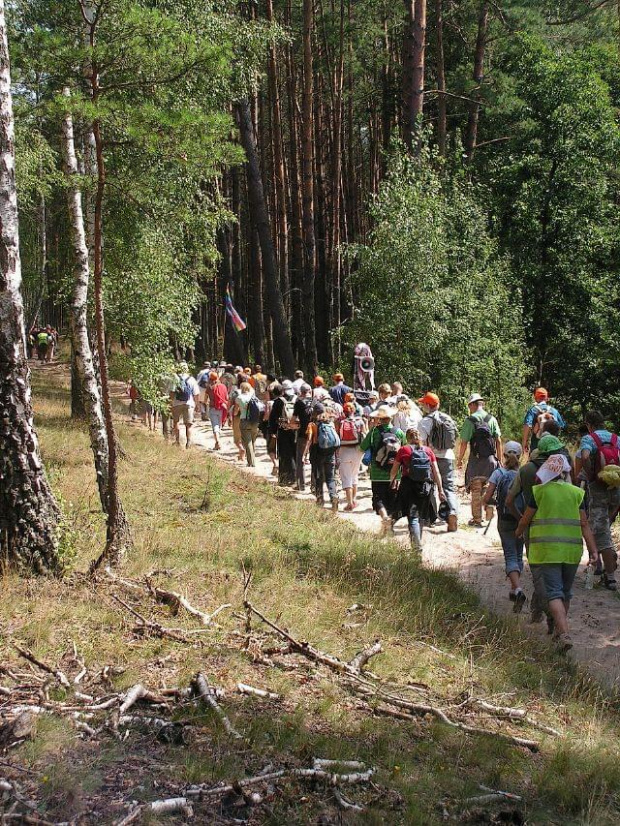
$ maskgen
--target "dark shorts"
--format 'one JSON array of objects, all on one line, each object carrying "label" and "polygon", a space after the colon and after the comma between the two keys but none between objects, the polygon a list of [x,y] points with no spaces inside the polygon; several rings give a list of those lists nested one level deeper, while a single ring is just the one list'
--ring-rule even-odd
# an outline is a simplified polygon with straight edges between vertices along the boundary
[{"label": "dark shorts", "polygon": [[397,507],[397,492],[392,489],[390,481],[371,481],[372,497],[372,507],[377,514],[383,507],[391,517]]}]

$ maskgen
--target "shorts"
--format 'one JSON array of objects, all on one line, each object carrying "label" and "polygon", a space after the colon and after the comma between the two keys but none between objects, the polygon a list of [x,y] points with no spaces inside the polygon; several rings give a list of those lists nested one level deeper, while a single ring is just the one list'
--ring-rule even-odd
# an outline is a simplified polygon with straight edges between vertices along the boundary
[{"label": "shorts", "polygon": [[533,575],[535,570],[541,582],[544,586],[545,593],[548,601],[559,599],[566,601],[572,599],[572,585],[579,566],[578,564],[560,563],[542,563],[540,564],[530,565]]},{"label": "shorts", "polygon": [[194,418],[194,407],[186,403],[180,403],[172,406],[172,413],[173,421],[176,426],[181,419],[182,419],[184,425],[192,425]]},{"label": "shorts", "polygon": [[372,506],[375,512],[378,514],[383,507],[391,517],[397,505],[397,492],[392,488],[390,480],[381,481],[371,481],[372,497]]},{"label": "shorts", "polygon": [[339,472],[342,488],[345,490],[357,486],[362,454],[357,446],[349,447],[345,446],[340,448],[339,455]]},{"label": "shorts", "polygon": [[610,515],[617,509],[620,502],[620,488],[610,488],[597,482],[589,484],[589,510],[588,521],[594,537],[598,551],[615,548],[611,532],[611,526]]}]

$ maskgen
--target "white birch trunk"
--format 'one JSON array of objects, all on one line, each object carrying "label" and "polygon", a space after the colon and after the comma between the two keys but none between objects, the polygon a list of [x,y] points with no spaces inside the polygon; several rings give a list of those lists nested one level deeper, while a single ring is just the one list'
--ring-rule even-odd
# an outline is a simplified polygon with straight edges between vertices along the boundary
[{"label": "white birch trunk", "polygon": [[21,278],[14,154],[14,127],[9,59],[4,0],[0,0],[0,565],[38,572],[55,571],[58,567],[58,528],[59,512],[49,486],[41,459],[32,417],[30,375],[27,360]]},{"label": "white birch trunk", "polygon": [[[74,285],[71,308],[71,328],[73,352],[87,412],[91,445],[93,452],[99,492],[103,510],[107,513],[108,467],[108,444],[99,386],[94,366],[87,325],[87,304],[90,273],[88,248],[86,241],[81,192],[77,183],[79,172],[75,149],[72,115],[67,111],[62,120],[62,140],[64,159],[64,170],[68,180],[67,194],[74,259]],[[66,88],[62,93],[68,97],[70,92]]]}]

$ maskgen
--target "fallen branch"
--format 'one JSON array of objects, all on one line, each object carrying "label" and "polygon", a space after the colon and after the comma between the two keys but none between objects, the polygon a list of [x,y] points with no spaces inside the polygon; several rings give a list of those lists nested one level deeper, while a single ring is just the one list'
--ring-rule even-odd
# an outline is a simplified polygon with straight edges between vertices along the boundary
[{"label": "fallen branch", "polygon": [[360,673],[371,658],[377,655],[383,651],[381,643],[378,639],[373,645],[362,650],[348,663],[357,673]]},{"label": "fallen branch", "polygon": [[313,768],[326,770],[332,768],[345,768],[351,770],[366,770],[366,764],[360,761],[350,760],[324,759],[316,758],[313,761]]},{"label": "fallen branch", "polygon": [[159,623],[148,620],[133,608],[121,599],[116,594],[112,594],[112,598],[133,615],[140,623],[136,630],[143,631],[147,629],[152,632],[157,636],[161,638],[166,637],[178,642],[188,643],[192,642],[181,632],[173,629],[169,629],[163,626]]},{"label": "fallen branch", "polygon": [[183,596],[177,592],[163,589],[153,585],[148,577],[145,578],[148,593],[155,598],[156,601],[170,606],[176,615],[181,607],[191,615],[197,618],[205,626],[210,626],[214,619],[223,611],[233,606],[230,604],[223,604],[212,613],[208,614],[196,608]]},{"label": "fallen branch", "polygon": [[194,683],[199,694],[203,700],[214,712],[218,717],[228,734],[234,738],[240,740],[244,738],[236,730],[214,696],[214,692],[209,685],[205,676],[200,671],[194,679]]},{"label": "fallen branch", "polygon": [[52,676],[64,687],[69,689],[71,688],[71,684],[65,674],[59,669],[55,670],[35,657],[29,650],[21,648],[13,642],[13,647],[18,653],[22,657],[46,673]]},{"label": "fallen branch", "polygon": [[237,683],[237,689],[241,694],[258,696],[264,699],[278,700],[282,699],[281,695],[265,690],[256,688],[243,683]]},{"label": "fallen branch", "polygon": [[336,800],[338,804],[343,810],[347,810],[356,812],[361,813],[366,811],[366,808],[360,805],[353,803],[345,798],[339,790],[340,789],[334,788],[333,793]]},{"label": "fallen branch", "polygon": [[166,705],[165,699],[154,694],[148,690],[141,684],[137,684],[127,691],[119,708],[119,714],[122,716],[137,702],[142,699],[146,700],[148,702],[154,703],[162,705]]}]

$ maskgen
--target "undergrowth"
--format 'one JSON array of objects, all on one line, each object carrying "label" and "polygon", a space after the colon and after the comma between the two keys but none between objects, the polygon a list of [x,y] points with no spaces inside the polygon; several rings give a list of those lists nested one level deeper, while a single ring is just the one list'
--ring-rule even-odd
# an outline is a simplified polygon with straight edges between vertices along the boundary
[{"label": "undergrowth", "polygon": [[[42,371],[36,378],[36,423],[54,488],[61,495],[75,567],[63,580],[4,578],[0,608],[2,662],[17,663],[11,641],[27,646],[46,663],[58,662],[75,643],[91,672],[113,666],[119,690],[139,681],[153,689],[187,684],[198,669],[229,692],[225,707],[248,743],[232,744],[210,712],[199,706],[180,710],[178,716],[198,726],[190,747],[157,743],[153,737],[134,733],[125,741],[81,742],[64,722],[40,720],[35,737],[2,759],[21,765],[37,778],[41,811],[56,818],[104,812],[91,822],[115,822],[109,800],[152,800],[191,783],[231,779],[259,771],[266,765],[308,765],[314,757],[359,759],[377,767],[376,784],[381,791],[365,814],[339,813],[344,823],[429,824],[443,822],[441,801],[446,801],[459,822],[491,823],[497,811],[530,824],[614,824],[620,817],[620,759],[617,707],[582,670],[555,655],[547,644],[522,635],[514,622],[491,615],[453,576],[424,569],[397,545],[364,534],[305,503],[292,500],[276,488],[219,464],[200,450],[182,451],[126,422],[118,424],[125,455],[120,472],[121,495],[136,545],[123,565],[122,575],[138,579],[155,568],[166,572],[158,581],[183,593],[206,612],[228,601],[234,609],[220,615],[221,627],[201,636],[205,647],[194,648],[169,640],[135,637],[132,618],[113,601],[110,587],[92,585],[82,574],[103,545],[104,533],[86,432],[69,421],[69,400],[63,377]],[[526,707],[564,735],[559,738],[528,732],[542,743],[538,755],[490,737],[467,735],[429,719],[400,720],[374,716],[356,702],[335,676],[304,664],[291,670],[255,665],[243,649],[242,568],[252,572],[251,602],[297,637],[346,660],[379,637],[385,652],[371,661],[371,669],[384,679],[432,685],[450,707],[469,694],[503,705]],[[289,783],[282,787],[256,823],[284,824],[332,822],[335,810],[329,791]],[[521,795],[523,803],[463,810],[457,801],[480,793],[479,784]],[[145,600],[140,611],[165,625],[192,628],[191,619]],[[282,693],[284,701],[276,705],[233,693],[237,680]],[[267,630],[254,622],[256,634]]]}]

